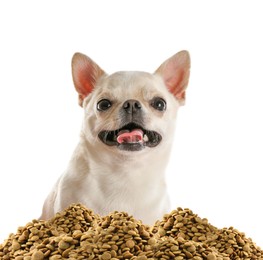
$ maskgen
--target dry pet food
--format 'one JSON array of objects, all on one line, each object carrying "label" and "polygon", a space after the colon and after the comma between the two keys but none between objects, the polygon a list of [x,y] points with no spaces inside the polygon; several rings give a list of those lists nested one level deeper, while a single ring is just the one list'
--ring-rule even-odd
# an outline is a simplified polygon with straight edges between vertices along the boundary
[{"label": "dry pet food", "polygon": [[134,260],[155,259],[170,259],[181,260],[185,259],[200,260],[204,259],[211,260],[241,260],[252,259],[263,260],[263,251],[253,243],[251,239],[246,238],[244,234],[233,228],[229,228],[219,229],[209,224],[207,219],[202,219],[188,209],[179,208],[164,216],[163,220],[159,221],[152,227],[146,226],[126,213],[120,212],[115,212],[103,217],[96,215],[90,210],[80,204],[74,204],[64,211],[56,214],[54,218],[48,221],[44,221],[34,220],[23,227],[19,227],[16,234],[11,234],[0,247],[0,259],[31,260],[37,260],[48,259],[52,260],[61,259],[96,259],[105,260],[130,259]]}]

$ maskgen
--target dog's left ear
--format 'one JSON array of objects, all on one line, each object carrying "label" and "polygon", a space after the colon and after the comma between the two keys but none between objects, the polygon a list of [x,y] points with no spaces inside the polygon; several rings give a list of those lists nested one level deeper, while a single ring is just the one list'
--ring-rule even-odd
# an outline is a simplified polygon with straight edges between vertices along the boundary
[{"label": "dog's left ear", "polygon": [[181,51],[176,54],[167,60],[156,70],[155,74],[159,74],[163,79],[169,91],[174,95],[181,105],[183,105],[185,100],[185,91],[187,87],[189,79],[190,71],[190,56],[188,52],[186,51]]},{"label": "dog's left ear", "polygon": [[101,76],[105,74],[105,72],[91,59],[85,55],[80,53],[75,53],[72,59],[72,72],[73,80],[75,87],[75,88],[79,95],[79,105],[83,107],[83,102],[84,98],[90,94],[95,86],[98,80]]}]

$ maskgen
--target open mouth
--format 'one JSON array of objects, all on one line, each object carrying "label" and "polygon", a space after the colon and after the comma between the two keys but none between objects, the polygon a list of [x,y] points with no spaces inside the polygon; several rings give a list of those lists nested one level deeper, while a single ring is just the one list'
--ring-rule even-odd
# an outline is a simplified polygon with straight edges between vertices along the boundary
[{"label": "open mouth", "polygon": [[102,142],[109,146],[116,146],[122,150],[133,151],[137,151],[141,150],[146,147],[155,147],[161,142],[162,138],[160,134],[154,131],[147,130],[137,124],[133,123],[130,123],[117,130],[109,131],[104,130],[100,132],[98,136]]}]

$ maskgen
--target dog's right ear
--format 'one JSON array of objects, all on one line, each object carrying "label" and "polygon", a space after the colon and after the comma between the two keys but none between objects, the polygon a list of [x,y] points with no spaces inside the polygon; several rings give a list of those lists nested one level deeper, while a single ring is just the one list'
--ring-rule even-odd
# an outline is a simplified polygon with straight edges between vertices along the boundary
[{"label": "dog's right ear", "polygon": [[157,69],[155,73],[160,75],[163,79],[166,86],[170,92],[174,95],[181,105],[183,105],[185,100],[185,91],[187,87],[189,79],[190,71],[190,56],[188,52],[186,51],[181,51],[176,54],[167,60]]},{"label": "dog's right ear", "polygon": [[83,102],[84,98],[90,94],[95,86],[98,79],[105,73],[95,62],[85,55],[80,53],[76,53],[73,55],[72,62],[72,72],[73,80],[75,87],[75,88],[79,95],[79,105],[83,107]]}]

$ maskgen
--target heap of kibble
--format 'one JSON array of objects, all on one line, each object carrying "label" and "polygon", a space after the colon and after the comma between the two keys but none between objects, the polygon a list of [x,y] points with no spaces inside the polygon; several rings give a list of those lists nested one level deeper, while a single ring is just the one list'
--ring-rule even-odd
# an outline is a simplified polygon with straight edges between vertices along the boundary
[{"label": "heap of kibble", "polygon": [[[200,259],[219,260],[232,259],[230,260],[252,259],[263,260],[263,250],[256,246],[250,238],[246,238],[244,233],[242,233],[232,227],[228,228],[219,229],[208,223],[206,218],[202,219],[192,212],[191,210],[179,208],[173,211],[169,214],[165,215],[162,221],[157,221],[152,230],[152,232],[162,239],[166,240],[171,239],[177,243],[183,243],[184,249],[182,253],[182,258],[177,259]],[[196,253],[199,257],[194,257]],[[203,249],[199,248],[203,246]]]},{"label": "heap of kibble", "polygon": [[183,209],[179,208],[164,216],[163,221],[157,221],[155,225],[151,228],[143,224],[126,213],[120,212],[114,212],[105,217],[101,217],[95,214],[90,210],[79,204],[74,204],[64,211],[58,214],[52,219],[48,221],[33,220],[24,227],[18,228],[17,234],[11,234],[7,240],[0,246],[0,259],[31,260],[37,260],[48,259],[52,260],[61,259],[93,259],[106,260],[129,259],[133,260],[156,259],[162,260],[169,259],[181,260],[185,259],[200,260],[204,259],[211,260],[245,260],[252,259],[263,260],[263,251],[254,244],[251,239],[246,238],[244,234],[233,228],[225,229],[219,229],[208,223],[207,219],[202,219],[188,209]]}]

